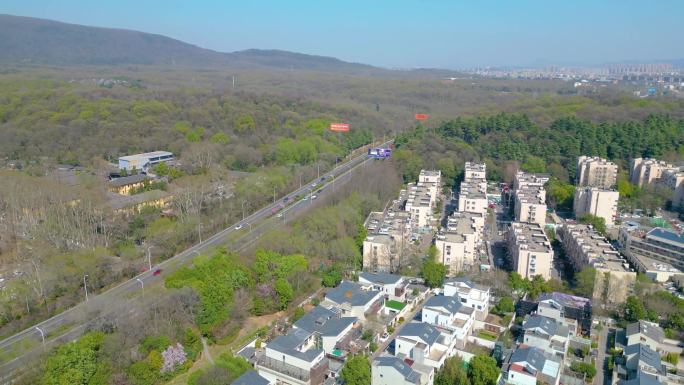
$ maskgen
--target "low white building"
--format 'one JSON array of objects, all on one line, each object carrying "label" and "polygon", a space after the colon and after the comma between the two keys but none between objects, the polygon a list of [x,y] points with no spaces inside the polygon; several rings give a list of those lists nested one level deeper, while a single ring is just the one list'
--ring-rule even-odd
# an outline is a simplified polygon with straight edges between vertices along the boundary
[{"label": "low white building", "polygon": [[314,334],[302,329],[293,329],[288,334],[277,337],[266,345],[263,355],[259,357],[256,363],[256,368],[260,375],[272,383],[281,383],[295,385],[317,385],[322,384],[328,372],[328,360],[325,356],[324,350],[316,347]]},{"label": "low white building", "polygon": [[395,339],[395,355],[400,358],[408,358],[415,362],[438,369],[443,365],[445,360],[453,354],[453,349],[455,341],[449,331],[442,333],[436,326],[422,322],[412,322],[405,325],[400,331]]},{"label": "low white building", "polygon": [[380,291],[374,290],[367,290],[357,283],[349,281],[342,281],[337,287],[331,290],[326,294],[324,302],[327,302],[327,305],[335,306],[341,310],[341,315],[347,317],[355,317],[364,322],[366,314],[379,311],[382,307],[383,301],[383,295]]},{"label": "low white building", "polygon": [[370,385],[432,385],[434,376],[434,372],[432,368],[416,363],[410,363],[394,356],[381,356],[372,361],[371,368],[372,381]]},{"label": "low white building", "polygon": [[406,287],[408,283],[402,276],[394,274],[384,273],[379,273],[363,272],[359,274],[358,283],[367,290],[379,291],[388,299],[404,302],[406,298]]},{"label": "low white building", "polygon": [[561,362],[556,359],[547,357],[542,350],[535,347],[521,345],[512,354],[509,360],[502,369],[506,384],[515,385],[533,385],[540,384],[559,385],[561,373]]},{"label": "low white building", "polygon": [[474,309],[476,320],[484,321],[489,313],[490,293],[490,288],[482,285],[476,284],[466,278],[460,277],[447,279],[444,284],[444,295],[447,296],[457,297],[460,302],[465,306]]},{"label": "low white building", "polygon": [[462,304],[458,298],[441,295],[431,297],[426,301],[421,313],[421,321],[453,332],[455,340],[455,346],[461,348],[465,346],[466,340],[472,329],[475,319],[475,310]]},{"label": "low white building", "polygon": [[171,161],[174,159],[173,153],[165,151],[155,151],[153,152],[143,153],[119,157],[118,162],[120,170],[133,171],[135,170],[148,172],[149,168],[159,163]]},{"label": "low white building", "polygon": [[539,315],[527,315],[522,326],[524,333],[523,343],[527,345],[536,347],[543,350],[548,354],[561,360],[563,360],[568,347],[569,339],[569,328],[557,322],[553,319]]},{"label": "low white building", "polygon": [[352,330],[361,326],[357,317],[342,317],[338,309],[334,308],[328,309],[320,305],[318,305],[294,323],[293,328],[303,330],[313,334],[315,338],[315,346],[323,349],[326,354],[331,354]]}]

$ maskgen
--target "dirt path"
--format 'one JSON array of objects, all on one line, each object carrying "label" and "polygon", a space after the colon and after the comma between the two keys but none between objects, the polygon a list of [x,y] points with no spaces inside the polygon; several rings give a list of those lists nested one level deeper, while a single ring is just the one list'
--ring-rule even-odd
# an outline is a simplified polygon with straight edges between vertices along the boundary
[{"label": "dirt path", "polygon": [[203,347],[203,353],[206,358],[211,365],[214,365],[214,361],[209,350],[209,348],[204,337],[202,337],[201,340]]},{"label": "dirt path", "polygon": [[270,325],[272,322],[284,317],[285,313],[282,311],[280,311],[275,313],[261,316],[253,316],[246,319],[243,323],[244,327],[240,331],[238,335],[235,339],[235,341],[239,341],[243,338],[250,333],[252,333],[257,329],[266,326]]}]

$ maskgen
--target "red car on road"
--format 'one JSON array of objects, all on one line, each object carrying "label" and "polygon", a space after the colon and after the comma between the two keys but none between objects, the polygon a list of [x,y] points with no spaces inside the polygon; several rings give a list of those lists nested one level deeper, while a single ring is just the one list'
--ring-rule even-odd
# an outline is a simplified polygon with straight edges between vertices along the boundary
[{"label": "red car on road", "polygon": [[153,272],[153,276],[157,276],[161,274],[162,270],[163,269],[157,269]]}]

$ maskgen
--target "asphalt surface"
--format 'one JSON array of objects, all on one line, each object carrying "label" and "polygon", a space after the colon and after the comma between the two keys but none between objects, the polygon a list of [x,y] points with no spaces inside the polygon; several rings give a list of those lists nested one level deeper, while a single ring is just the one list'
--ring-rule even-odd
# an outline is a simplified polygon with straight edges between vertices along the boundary
[{"label": "asphalt surface", "polygon": [[[315,200],[310,199],[312,195],[322,196],[335,190],[335,183],[340,185],[351,180],[355,169],[373,161],[365,154],[360,154],[332,170],[305,184],[275,202],[260,209],[238,222],[180,253],[154,266],[149,270],[98,295],[91,295],[88,301],[83,302],[61,313],[0,341],[0,383],[8,384],[25,369],[29,362],[47,349],[76,339],[98,320],[113,313],[126,311],[128,304],[135,298],[144,294],[145,289],[157,285],[163,284],[164,278],[180,267],[189,263],[200,254],[228,242],[230,236],[239,236],[234,248],[241,249],[253,243],[265,231],[264,220],[276,217],[275,210],[282,214],[283,221],[310,207]],[[383,147],[393,142],[390,140],[378,146]],[[287,196],[288,202],[283,202]],[[321,193],[316,192],[323,189]]]}]

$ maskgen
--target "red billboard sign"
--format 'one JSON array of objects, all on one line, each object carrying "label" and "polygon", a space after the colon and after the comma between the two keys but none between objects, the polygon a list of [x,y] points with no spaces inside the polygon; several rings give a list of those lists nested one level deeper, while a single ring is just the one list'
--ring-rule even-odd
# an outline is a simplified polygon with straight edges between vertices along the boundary
[{"label": "red billboard sign", "polygon": [[427,120],[429,116],[428,114],[416,113],[415,115],[415,119],[418,120],[422,121]]},{"label": "red billboard sign", "polygon": [[349,124],[341,123],[331,123],[330,126],[330,130],[336,132],[348,132],[350,128],[350,126]]}]

